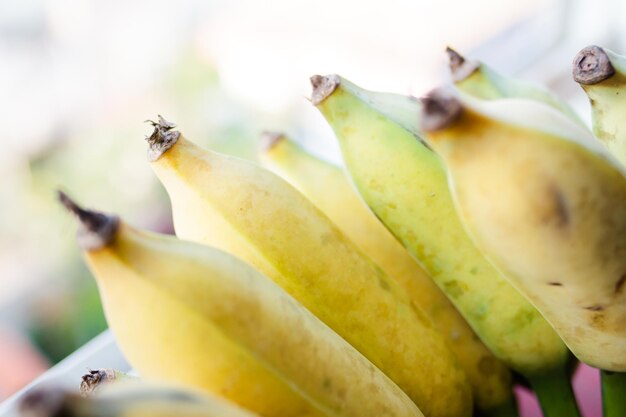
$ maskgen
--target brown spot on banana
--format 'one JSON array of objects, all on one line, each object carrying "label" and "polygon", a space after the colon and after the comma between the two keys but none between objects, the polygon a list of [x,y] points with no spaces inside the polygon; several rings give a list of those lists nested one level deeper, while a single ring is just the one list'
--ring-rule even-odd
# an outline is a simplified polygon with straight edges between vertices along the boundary
[{"label": "brown spot on banana", "polygon": [[624,273],[618,280],[615,285],[614,293],[617,295],[621,294],[622,291],[626,282],[626,273]]}]

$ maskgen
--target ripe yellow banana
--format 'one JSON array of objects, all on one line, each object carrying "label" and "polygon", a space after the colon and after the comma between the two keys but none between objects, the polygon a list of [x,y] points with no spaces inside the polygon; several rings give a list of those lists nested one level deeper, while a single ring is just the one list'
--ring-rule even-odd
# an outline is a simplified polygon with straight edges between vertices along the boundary
[{"label": "ripe yellow banana", "polygon": [[[467,234],[456,212],[448,186],[445,170],[439,158],[412,133],[361,98],[369,93],[335,74],[326,77],[314,76],[312,101],[330,124],[338,139],[346,167],[361,196],[377,216],[425,268],[436,283],[450,299],[483,341],[497,357],[528,378],[544,403],[552,398],[552,394],[537,385],[544,381],[569,385],[565,369],[569,356],[567,348],[553,329],[541,315],[482,254]],[[413,101],[414,113],[418,117],[420,105]]]},{"label": "ripe yellow banana", "polygon": [[475,239],[488,255],[527,296],[553,325],[576,356],[585,363],[607,370],[626,371],[626,276],[626,177],[588,133],[555,110],[540,103],[521,99],[505,99],[492,102],[445,95],[439,91],[426,99],[422,116],[424,123],[433,115],[440,123],[427,133],[429,142],[444,160],[449,170],[452,189],[462,217]]},{"label": "ripe yellow banana", "polygon": [[256,414],[245,410],[234,404],[217,397],[210,396],[205,393],[164,385],[159,385],[152,383],[121,383],[105,387],[94,395],[83,397],[76,393],[55,388],[39,388],[26,394],[20,405],[20,416],[27,417],[175,417],[260,417]]},{"label": "ripe yellow banana", "polygon": [[264,416],[284,417],[289,416],[422,416],[421,412],[399,388],[363,356],[275,284],[238,259],[218,250],[167,236],[137,230],[113,217],[82,209],[62,194],[62,203],[80,219],[79,243],[85,251],[85,257],[97,280],[108,322],[128,360],[143,377],[165,380],[200,388],[227,398]]},{"label": "ripe yellow banana", "polygon": [[483,102],[462,96],[454,97],[438,91],[425,100],[422,118],[426,122],[433,114],[438,123],[431,125],[428,140],[447,163],[457,204],[468,228],[478,243],[492,259],[532,301],[557,330],[574,354],[584,363],[619,374],[603,373],[606,415],[621,416],[626,412],[626,400],[623,395],[615,395],[615,387],[626,387],[626,245],[626,170],[605,151],[592,136],[558,112],[540,103],[517,99]]},{"label": "ripe yellow banana", "polygon": [[626,109],[626,56],[619,55],[607,49],[596,46],[589,46],[580,51],[575,58],[573,64],[573,79],[580,84],[590,100],[592,112],[593,131],[597,138],[601,140],[607,148],[622,164],[626,167],[626,123],[624,116]]},{"label": "ripe yellow banana", "polygon": [[471,391],[464,374],[445,341],[422,311],[411,302],[405,290],[389,277],[357,248],[323,213],[284,180],[255,164],[200,148],[187,140],[168,123],[161,119],[149,140],[150,146],[149,157],[155,172],[169,193],[172,203],[176,233],[182,238],[217,246],[247,261],[277,283],[371,361],[403,389],[427,416],[469,416],[472,409]]},{"label": "ripe yellow banana", "polygon": [[[471,384],[476,405],[480,409],[487,411],[512,403],[511,378],[510,371],[486,348],[455,308],[427,274],[361,200],[340,168],[322,160],[308,153],[296,143],[283,135],[275,133],[265,133],[262,139],[262,149],[259,156],[261,163],[290,182],[323,211],[354,242],[384,270],[404,287],[413,301],[423,309],[450,344]],[[512,415],[508,408],[508,417]]]},{"label": "ripe yellow banana", "polygon": [[468,95],[482,99],[489,100],[503,98],[525,98],[545,103],[560,111],[585,128],[587,127],[570,105],[542,86],[503,76],[482,62],[466,59],[456,51],[448,47],[446,51],[449,59],[449,68],[453,82],[458,89]]}]

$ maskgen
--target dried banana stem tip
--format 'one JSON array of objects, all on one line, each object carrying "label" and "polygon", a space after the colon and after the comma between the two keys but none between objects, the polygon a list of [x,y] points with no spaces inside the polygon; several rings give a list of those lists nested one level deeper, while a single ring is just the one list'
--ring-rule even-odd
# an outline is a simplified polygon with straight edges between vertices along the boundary
[{"label": "dried banana stem tip", "polygon": [[452,95],[444,89],[436,89],[431,92],[425,97],[421,99],[422,104],[421,121],[421,129],[426,132],[431,132],[443,129],[449,126],[461,115],[463,109],[461,103]]},{"label": "dried banana stem tip", "polygon": [[26,417],[55,417],[70,416],[66,404],[67,393],[60,389],[56,388],[36,388],[25,395],[19,405],[19,415]]},{"label": "dried banana stem tip", "polygon": [[285,135],[281,132],[264,131],[261,135],[260,142],[260,149],[265,152],[268,151],[285,139]]},{"label": "dried banana stem tip", "polygon": [[335,74],[325,76],[315,75],[310,78],[310,81],[313,88],[311,99],[312,103],[317,106],[333,93],[340,84],[341,80],[339,76]]},{"label": "dried banana stem tip", "polygon": [[592,85],[609,78],[615,74],[615,70],[611,63],[609,58],[603,49],[597,46],[588,46],[579,52],[574,59],[573,64],[573,78],[577,83],[585,85]]},{"label": "dried banana stem tip", "polygon": [[81,377],[80,392],[81,396],[87,396],[91,394],[102,384],[116,379],[115,371],[111,369],[98,369],[96,370],[90,370],[89,373],[85,374]]},{"label": "dried banana stem tip", "polygon": [[473,73],[480,67],[479,61],[467,60],[455,50],[447,46],[446,51],[449,61],[449,67],[451,75],[453,81],[458,82],[462,81],[467,78]]},{"label": "dried banana stem tip", "polygon": [[158,122],[150,120],[146,120],[146,122],[151,124],[154,128],[153,133],[148,137],[146,139],[149,145],[147,156],[149,161],[152,162],[157,160],[168,150],[174,145],[180,136],[180,132],[172,129],[177,126],[174,123],[166,121],[161,115],[158,115]]},{"label": "dried banana stem tip", "polygon": [[79,206],[62,191],[58,191],[59,202],[77,217],[80,223],[80,227],[77,236],[78,243],[84,250],[94,250],[102,248],[108,245],[114,240],[119,224],[119,220],[117,216],[111,216],[99,212],[87,210]]}]

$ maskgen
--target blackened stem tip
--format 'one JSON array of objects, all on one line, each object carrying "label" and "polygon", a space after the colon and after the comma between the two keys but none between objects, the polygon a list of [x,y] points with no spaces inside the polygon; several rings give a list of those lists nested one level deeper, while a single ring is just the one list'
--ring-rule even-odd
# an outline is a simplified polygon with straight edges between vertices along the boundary
[{"label": "blackened stem tip", "polygon": [[95,250],[106,246],[113,241],[117,232],[119,221],[118,216],[113,216],[98,212],[84,209],[75,203],[65,192],[58,190],[58,198],[62,205],[77,217],[80,223],[80,227],[77,236],[78,243],[84,250]]},{"label": "blackened stem tip", "polygon": [[436,89],[429,93],[426,97],[422,98],[421,127],[424,132],[434,132],[446,128],[455,122],[462,113],[463,109],[459,100],[444,89]]},{"label": "blackened stem tip", "polygon": [[270,150],[281,142],[287,138],[282,132],[269,131],[265,131],[261,133],[260,144],[260,148],[262,152],[266,152]]},{"label": "blackened stem tip", "polygon": [[166,120],[160,115],[158,115],[158,121],[146,120],[146,122],[151,124],[154,128],[152,134],[146,138],[149,145],[148,152],[148,160],[152,162],[157,160],[176,143],[180,136],[180,131],[173,130],[177,125]]},{"label": "blackened stem tip", "polygon": [[574,57],[572,72],[573,77],[576,82],[583,85],[591,85],[596,84],[609,78],[615,74],[615,70],[611,62],[609,57],[604,50],[600,47],[593,45],[584,48]]},{"label": "blackened stem tip", "polygon": [[335,74],[325,76],[315,75],[310,78],[311,86],[312,84],[313,89],[311,97],[311,102],[316,106],[323,102],[324,100],[332,94],[341,83],[341,78]]},{"label": "blackened stem tip", "polygon": [[459,82],[464,80],[477,70],[479,69],[480,65],[479,61],[465,59],[464,57],[455,50],[448,46],[446,49],[446,54],[447,52],[449,62],[448,63],[451,76],[454,82]]}]

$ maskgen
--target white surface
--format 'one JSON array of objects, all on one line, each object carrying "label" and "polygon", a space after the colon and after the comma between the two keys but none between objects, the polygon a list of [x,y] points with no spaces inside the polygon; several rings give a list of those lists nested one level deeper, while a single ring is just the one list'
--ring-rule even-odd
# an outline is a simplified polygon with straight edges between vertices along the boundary
[{"label": "white surface", "polygon": [[18,417],[17,409],[20,398],[28,391],[34,387],[48,384],[78,390],[82,376],[90,369],[105,368],[111,368],[122,371],[127,372],[130,368],[116,344],[110,331],[105,331],[81,348],[52,368],[21,391],[0,404],[0,417]]}]

